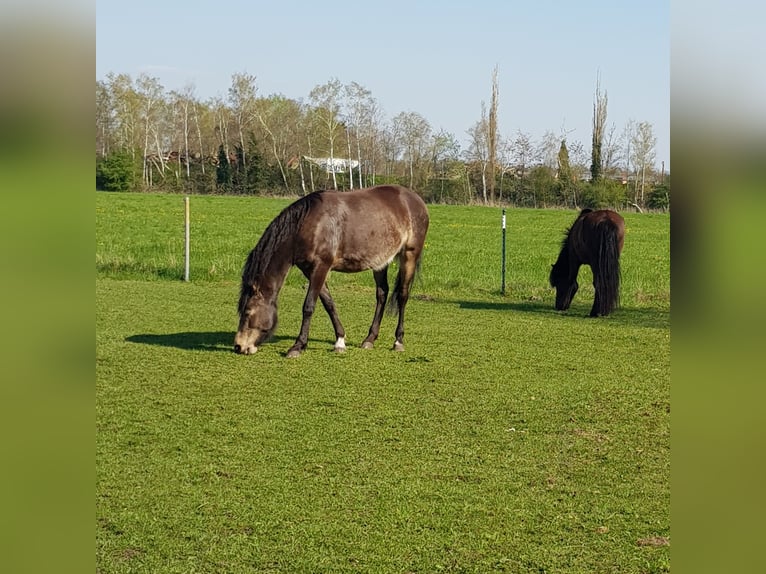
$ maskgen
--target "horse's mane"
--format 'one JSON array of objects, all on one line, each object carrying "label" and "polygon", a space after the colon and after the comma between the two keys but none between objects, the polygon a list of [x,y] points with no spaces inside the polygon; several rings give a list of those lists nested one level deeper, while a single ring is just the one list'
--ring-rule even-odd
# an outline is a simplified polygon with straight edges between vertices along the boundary
[{"label": "horse's mane", "polygon": [[309,194],[297,200],[283,209],[266,228],[256,245],[250,252],[243,267],[240,297],[238,308],[240,314],[242,313],[250,295],[250,286],[260,284],[275,255],[284,243],[293,239],[312,207],[322,200],[321,191],[317,191]]},{"label": "horse's mane", "polygon": [[572,230],[577,222],[584,216],[594,211],[593,209],[589,208],[583,208],[578,215],[574,222],[565,230],[564,235],[562,239],[561,246],[562,250],[566,245],[567,246]]}]

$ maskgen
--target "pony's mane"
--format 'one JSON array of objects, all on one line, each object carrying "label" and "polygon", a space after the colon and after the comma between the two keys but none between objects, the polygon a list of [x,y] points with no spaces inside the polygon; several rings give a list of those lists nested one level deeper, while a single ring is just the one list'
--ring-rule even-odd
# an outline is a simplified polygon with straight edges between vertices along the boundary
[{"label": "pony's mane", "polygon": [[322,191],[317,191],[309,194],[297,200],[283,209],[266,228],[259,240],[248,256],[243,268],[240,296],[238,310],[241,315],[251,293],[249,288],[253,285],[259,285],[268,269],[275,255],[284,243],[292,240],[302,224],[306,216],[315,204],[321,200]]},{"label": "pony's mane", "polygon": [[575,224],[585,215],[594,211],[590,208],[583,208],[578,215],[574,222],[566,229],[564,233],[564,237],[562,239],[561,246],[562,250],[568,243],[572,229],[573,229]]}]

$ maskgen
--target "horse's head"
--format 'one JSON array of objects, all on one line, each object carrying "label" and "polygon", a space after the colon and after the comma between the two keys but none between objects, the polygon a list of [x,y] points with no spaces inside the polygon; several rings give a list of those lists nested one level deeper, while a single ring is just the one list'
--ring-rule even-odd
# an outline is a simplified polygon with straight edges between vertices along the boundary
[{"label": "horse's head", "polygon": [[558,262],[552,266],[549,278],[550,286],[556,289],[555,309],[561,311],[567,310],[570,306],[573,299],[579,287],[576,276],[572,279],[567,265]]},{"label": "horse's head", "polygon": [[277,326],[277,312],[276,297],[266,296],[259,290],[252,286],[243,286],[239,304],[239,312],[240,318],[239,325],[234,342],[234,352],[248,355],[255,353],[260,345],[269,339],[275,331]]}]

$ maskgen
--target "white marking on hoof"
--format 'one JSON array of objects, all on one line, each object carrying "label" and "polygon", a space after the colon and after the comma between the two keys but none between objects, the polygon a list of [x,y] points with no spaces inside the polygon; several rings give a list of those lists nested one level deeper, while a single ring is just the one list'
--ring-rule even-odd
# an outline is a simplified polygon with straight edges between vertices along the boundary
[{"label": "white marking on hoof", "polygon": [[361,348],[364,349],[372,349],[374,348],[374,344],[372,342],[366,341],[362,344]]},{"label": "white marking on hoof", "polygon": [[296,358],[300,356],[301,355],[301,351],[299,350],[291,350],[287,353],[286,357],[289,358]]},{"label": "white marking on hoof", "polygon": [[342,353],[346,351],[346,346],[344,337],[339,337],[336,342],[334,346],[334,348],[335,352]]},{"label": "white marking on hoof", "polygon": [[399,352],[403,352],[404,351],[404,347],[403,343],[399,342],[400,341],[395,341],[392,350]]}]

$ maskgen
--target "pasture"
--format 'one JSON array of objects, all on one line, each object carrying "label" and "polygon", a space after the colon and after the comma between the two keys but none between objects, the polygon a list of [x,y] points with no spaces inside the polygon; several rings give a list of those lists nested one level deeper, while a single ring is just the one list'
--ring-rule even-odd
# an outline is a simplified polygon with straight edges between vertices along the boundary
[{"label": "pasture", "polygon": [[422,267],[408,305],[404,353],[391,352],[395,317],[385,315],[375,350],[360,350],[375,306],[372,273],[330,275],[329,283],[347,333],[348,352],[333,354],[333,328],[320,305],[314,315],[307,350],[297,360],[284,358],[298,331],[306,280],[293,269],[279,296],[279,326],[275,338],[250,357],[232,353],[240,273],[245,258],[270,220],[289,202],[284,199],[199,196],[191,197],[192,241],[191,283],[183,283],[183,200],[181,196],[96,193],[96,559],[98,572],[285,572],[509,572],[520,573],[665,572],[670,570],[670,215],[627,213],[620,307],[606,318],[587,318],[594,297],[588,268],[581,269],[579,292],[568,312],[555,312],[547,275],[575,211],[507,209],[507,283],[505,296],[500,295],[500,208],[471,206],[429,206],[431,221]]}]

